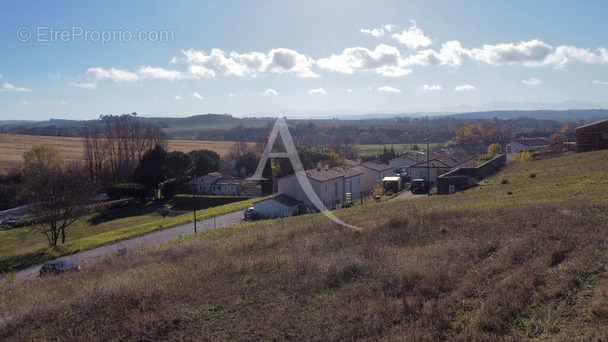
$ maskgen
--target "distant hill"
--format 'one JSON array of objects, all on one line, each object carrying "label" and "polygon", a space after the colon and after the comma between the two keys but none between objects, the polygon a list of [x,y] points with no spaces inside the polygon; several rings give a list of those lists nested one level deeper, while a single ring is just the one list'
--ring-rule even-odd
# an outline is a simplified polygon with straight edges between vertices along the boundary
[{"label": "distant hill", "polygon": [[528,117],[541,120],[552,120],[567,121],[582,122],[593,121],[608,118],[608,109],[587,109],[581,110],[575,109],[577,110],[520,110],[498,111],[489,111],[462,113],[457,114],[441,115],[443,117],[450,117],[462,119],[491,119],[495,118],[502,119],[506,119],[520,117]]}]

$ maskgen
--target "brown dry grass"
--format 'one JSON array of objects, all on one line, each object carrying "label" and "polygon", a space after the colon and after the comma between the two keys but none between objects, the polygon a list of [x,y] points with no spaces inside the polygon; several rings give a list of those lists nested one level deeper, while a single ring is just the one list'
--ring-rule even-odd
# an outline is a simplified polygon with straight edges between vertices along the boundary
[{"label": "brown dry grass", "polygon": [[[218,340],[427,341],[450,340],[488,341],[557,340],[599,341],[608,339],[608,275],[606,271],[608,235],[608,184],[605,170],[596,181],[592,172],[606,168],[608,151],[513,166],[489,182],[494,185],[453,196],[445,196],[359,206],[335,213],[365,230],[356,232],[334,224],[318,214],[256,223],[216,231],[151,251],[142,251],[107,260],[103,265],[88,267],[79,274],[0,285],[0,340]],[[599,195],[582,202],[573,191],[591,181]],[[557,177],[548,177],[549,168],[558,168]],[[503,177],[511,179],[507,185],[498,185]],[[539,175],[533,179],[527,176],[531,170]],[[553,182],[560,185],[560,191],[553,190]],[[542,188],[549,197],[540,196]]]},{"label": "brown dry grass", "polygon": [[[31,149],[34,144],[48,144],[57,148],[67,161],[78,161],[83,160],[84,150],[82,138],[70,137],[60,137],[8,134],[0,134],[0,174],[5,174],[8,170],[22,167],[23,160],[23,153]],[[208,141],[186,140],[169,140],[168,150],[172,151],[176,150],[184,152],[200,149],[208,149],[216,152],[222,157],[228,155],[235,142],[229,141]],[[254,143],[249,143],[252,148]]]}]

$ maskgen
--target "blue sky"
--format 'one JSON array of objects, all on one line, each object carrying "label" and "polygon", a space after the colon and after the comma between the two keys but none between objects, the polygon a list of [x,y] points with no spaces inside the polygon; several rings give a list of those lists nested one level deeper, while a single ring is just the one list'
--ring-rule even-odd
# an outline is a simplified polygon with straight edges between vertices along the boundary
[{"label": "blue sky", "polygon": [[100,115],[136,112],[143,116],[187,116],[209,113],[229,113],[237,116],[268,115],[345,117],[350,114],[519,109],[608,108],[608,2],[604,1],[431,1],[107,1],[106,2],[52,1],[1,1],[0,7],[0,120],[92,119]]}]

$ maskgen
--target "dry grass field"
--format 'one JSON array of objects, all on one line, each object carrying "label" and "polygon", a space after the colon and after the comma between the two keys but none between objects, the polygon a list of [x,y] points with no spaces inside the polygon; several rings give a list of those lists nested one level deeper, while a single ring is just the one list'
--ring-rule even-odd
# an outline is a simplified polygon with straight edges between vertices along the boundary
[{"label": "dry grass field", "polygon": [[478,188],[448,196],[432,196],[352,207],[334,213],[364,230],[354,231],[332,223],[319,214],[244,224],[199,235],[148,251],[137,251],[109,259],[99,266],[87,266],[78,274],[0,284],[0,341],[48,340],[83,341],[129,340],[148,341],[507,341],[608,341],[608,228],[608,150],[511,165]]},{"label": "dry grass field", "polygon": [[[5,174],[8,170],[21,167],[23,160],[23,153],[32,148],[33,144],[48,144],[57,148],[67,161],[75,161],[82,160],[84,152],[82,138],[72,137],[37,136],[32,135],[0,134],[0,174]],[[171,151],[177,150],[185,152],[200,149],[206,149],[214,151],[223,156],[227,155],[234,144],[232,141],[207,141],[185,140],[169,140],[168,150]]]}]

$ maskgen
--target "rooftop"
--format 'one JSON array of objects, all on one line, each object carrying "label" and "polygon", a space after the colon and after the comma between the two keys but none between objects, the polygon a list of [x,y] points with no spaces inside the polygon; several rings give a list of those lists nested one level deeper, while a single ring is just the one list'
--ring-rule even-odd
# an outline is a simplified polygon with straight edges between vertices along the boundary
[{"label": "rooftop", "polygon": [[376,171],[380,172],[388,170],[392,170],[392,167],[379,161],[370,161],[362,163],[360,165],[373,170]]}]

